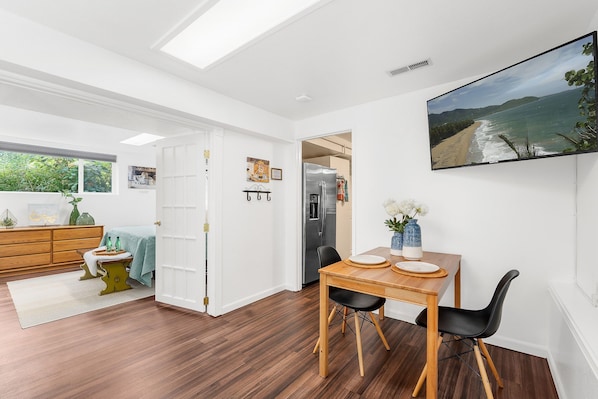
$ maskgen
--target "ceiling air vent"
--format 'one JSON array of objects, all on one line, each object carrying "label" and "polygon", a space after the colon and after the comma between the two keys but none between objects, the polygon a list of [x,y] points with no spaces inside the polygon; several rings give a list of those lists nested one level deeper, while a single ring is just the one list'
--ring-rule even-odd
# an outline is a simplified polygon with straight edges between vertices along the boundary
[{"label": "ceiling air vent", "polygon": [[430,58],[426,60],[420,61],[412,64],[395,69],[387,72],[391,77],[406,72],[419,68],[427,66],[431,64]]}]

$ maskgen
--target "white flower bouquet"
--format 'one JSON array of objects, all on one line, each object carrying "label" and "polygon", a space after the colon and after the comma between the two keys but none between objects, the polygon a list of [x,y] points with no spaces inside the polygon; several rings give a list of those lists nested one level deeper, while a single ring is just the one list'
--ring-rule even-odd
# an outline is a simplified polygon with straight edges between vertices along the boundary
[{"label": "white flower bouquet", "polygon": [[424,204],[417,202],[412,199],[409,199],[398,202],[393,199],[388,199],[382,204],[387,213],[391,218],[386,220],[384,222],[390,231],[404,233],[404,228],[410,219],[414,219],[418,215],[425,216],[428,212],[428,207]]}]

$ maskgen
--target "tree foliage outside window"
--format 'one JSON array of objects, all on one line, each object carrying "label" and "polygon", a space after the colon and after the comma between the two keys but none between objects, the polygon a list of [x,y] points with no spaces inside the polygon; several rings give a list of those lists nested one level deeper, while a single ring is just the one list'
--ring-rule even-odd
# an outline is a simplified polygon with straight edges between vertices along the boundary
[{"label": "tree foliage outside window", "polygon": [[[112,162],[85,160],[81,163],[77,158],[58,157],[6,151],[0,151],[0,191],[25,192],[112,192]],[[81,164],[83,168],[83,174],[82,191],[79,190],[79,168]]]},{"label": "tree foliage outside window", "polygon": [[112,192],[112,165],[110,162],[96,161],[86,161],[84,163],[83,192]]}]

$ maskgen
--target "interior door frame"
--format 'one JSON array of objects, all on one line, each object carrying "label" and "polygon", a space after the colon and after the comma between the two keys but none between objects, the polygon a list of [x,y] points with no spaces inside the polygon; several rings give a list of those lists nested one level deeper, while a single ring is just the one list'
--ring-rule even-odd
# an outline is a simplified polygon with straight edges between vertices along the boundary
[{"label": "interior door frame", "polygon": [[223,186],[222,182],[223,178],[223,163],[224,129],[215,126],[207,135],[208,145],[210,152],[207,173],[207,223],[209,223],[209,230],[206,247],[207,249],[207,294],[209,301],[207,308],[207,313],[212,316],[218,316],[223,314],[222,305],[222,253],[223,249],[222,244],[223,240],[222,223]]},{"label": "interior door frame", "polygon": [[297,261],[296,280],[298,283],[298,290],[302,289],[303,267],[303,211],[304,204],[303,187],[303,168],[304,156],[302,146],[304,141],[327,137],[345,133],[352,133],[351,144],[351,160],[350,164],[351,176],[351,195],[353,203],[351,209],[351,239],[352,255],[354,255],[356,250],[356,214],[355,216],[356,208],[355,204],[357,196],[355,196],[357,183],[355,174],[356,166],[356,158],[355,141],[353,133],[353,129],[347,129],[345,130],[298,138],[296,151],[299,162],[296,166],[296,172],[299,177],[297,183],[298,194],[297,199],[297,207],[298,211],[296,217],[299,232],[297,240]]}]

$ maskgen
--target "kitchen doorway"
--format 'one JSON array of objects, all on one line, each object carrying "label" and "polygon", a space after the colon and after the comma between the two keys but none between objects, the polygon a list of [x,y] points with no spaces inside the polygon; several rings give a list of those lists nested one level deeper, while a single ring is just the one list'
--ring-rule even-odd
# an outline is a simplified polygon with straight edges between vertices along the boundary
[{"label": "kitchen doorway", "polygon": [[316,164],[335,169],[337,170],[336,182],[337,186],[336,209],[336,248],[340,255],[344,259],[352,255],[352,245],[353,241],[352,230],[352,139],[351,132],[347,132],[302,141],[302,161]]}]

